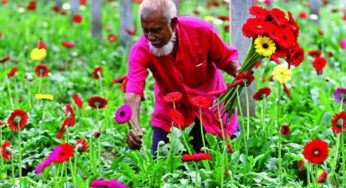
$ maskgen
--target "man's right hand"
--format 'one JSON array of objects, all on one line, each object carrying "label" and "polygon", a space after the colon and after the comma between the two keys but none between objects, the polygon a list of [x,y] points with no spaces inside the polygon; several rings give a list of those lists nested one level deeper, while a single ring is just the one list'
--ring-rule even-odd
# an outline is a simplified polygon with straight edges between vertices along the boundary
[{"label": "man's right hand", "polygon": [[139,137],[137,137],[135,131],[131,128],[128,134],[127,135],[127,143],[131,150],[132,149],[140,149],[142,146],[143,141],[140,139],[143,138],[143,133],[141,128],[136,128]]}]

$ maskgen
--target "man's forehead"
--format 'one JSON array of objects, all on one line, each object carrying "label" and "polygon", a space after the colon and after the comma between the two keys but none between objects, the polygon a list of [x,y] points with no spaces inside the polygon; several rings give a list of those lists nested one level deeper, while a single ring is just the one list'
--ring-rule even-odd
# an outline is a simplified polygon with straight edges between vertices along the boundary
[{"label": "man's forehead", "polygon": [[163,18],[162,15],[159,11],[155,11],[157,12],[153,12],[144,17],[141,17],[141,22],[142,26],[155,25],[159,25],[164,24]]}]

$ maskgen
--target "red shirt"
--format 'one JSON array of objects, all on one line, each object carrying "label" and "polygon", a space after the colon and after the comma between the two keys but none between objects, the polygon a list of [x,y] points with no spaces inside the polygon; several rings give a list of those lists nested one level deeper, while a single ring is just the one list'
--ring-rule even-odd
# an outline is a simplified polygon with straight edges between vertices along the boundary
[{"label": "red shirt", "polygon": [[[222,41],[214,27],[208,22],[198,18],[192,17],[179,17],[176,29],[178,40],[178,48],[175,60],[171,54],[164,56],[158,57],[150,52],[147,39],[142,35],[132,48],[130,52],[127,89],[126,93],[135,93],[140,95],[144,101],[143,91],[145,86],[145,80],[148,75],[148,69],[151,71],[155,80],[155,107],[151,123],[152,127],[159,127],[169,133],[172,122],[169,113],[173,105],[164,102],[163,98],[167,93],[178,91],[183,94],[182,101],[177,104],[177,108],[184,116],[186,126],[193,123],[195,116],[199,117],[199,110],[190,103],[190,96],[202,95],[214,100],[217,98],[206,95],[209,92],[227,88],[220,69],[225,69],[230,62],[238,59],[238,53],[236,49],[232,48]],[[213,134],[221,134],[220,126],[217,114],[214,110],[206,109],[202,109],[203,125],[206,131]],[[236,126],[231,123],[227,132],[231,137],[236,127]],[[226,122],[226,115],[222,121]]]}]

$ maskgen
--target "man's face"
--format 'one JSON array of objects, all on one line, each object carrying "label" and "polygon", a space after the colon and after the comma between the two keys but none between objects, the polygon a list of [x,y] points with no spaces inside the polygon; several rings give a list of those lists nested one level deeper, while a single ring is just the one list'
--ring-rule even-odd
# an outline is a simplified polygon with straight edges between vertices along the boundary
[{"label": "man's face", "polygon": [[172,23],[170,26],[162,21],[162,18],[160,13],[156,13],[158,14],[153,14],[145,18],[141,18],[141,23],[143,31],[144,34],[146,38],[152,45],[153,46],[157,48],[161,48],[162,47],[169,42],[172,36],[172,34],[175,30],[175,27],[172,28]]}]

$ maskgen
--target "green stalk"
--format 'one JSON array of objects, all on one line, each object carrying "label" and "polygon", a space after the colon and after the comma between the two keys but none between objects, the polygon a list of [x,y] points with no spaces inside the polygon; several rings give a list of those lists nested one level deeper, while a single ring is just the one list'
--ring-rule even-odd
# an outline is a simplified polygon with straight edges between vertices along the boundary
[{"label": "green stalk", "polygon": [[[99,170],[99,174],[101,174],[101,151],[100,136],[98,139],[98,158]],[[97,114],[97,121],[98,129],[101,133],[101,128],[99,122],[99,120],[98,105],[96,110]],[[101,80],[101,77],[100,78]]]},{"label": "green stalk", "polygon": [[65,182],[66,188],[68,188],[68,180],[67,167],[68,169],[67,164],[64,165],[66,165],[65,172],[66,181]]},{"label": "green stalk", "polygon": [[7,80],[7,85],[10,99],[11,107],[14,108],[12,100],[12,96],[11,89],[9,83],[9,78],[5,79]]},{"label": "green stalk", "polygon": [[249,101],[247,87],[245,82],[245,88],[246,98],[247,116],[247,139],[249,139],[250,129],[250,122],[249,107]]},{"label": "green stalk", "polygon": [[279,127],[279,119],[280,111],[279,113],[280,108],[279,108],[281,96],[281,94],[280,83],[278,86],[278,103],[276,104],[277,106],[277,114],[276,123],[276,127]]},{"label": "green stalk", "polygon": [[203,145],[203,152],[206,153],[206,148],[205,144],[204,135],[202,121],[202,113],[201,108],[199,108],[200,120],[200,126],[202,139]]},{"label": "green stalk", "polygon": [[15,102],[15,107],[18,108],[19,106],[18,91],[17,90],[16,81],[14,77],[14,85],[13,83],[15,90],[15,99],[14,104]]},{"label": "green stalk", "polygon": [[343,186],[346,186],[346,177],[345,162],[346,164],[345,156],[344,141],[344,132],[346,132],[342,130],[341,137],[341,141],[342,145],[341,143],[342,158],[342,162],[343,176]]},{"label": "green stalk", "polygon": [[76,176],[77,174],[77,163],[78,151],[76,151],[76,153],[74,157],[74,168],[75,172],[74,172]]},{"label": "green stalk", "polygon": [[74,171],[73,166],[71,160],[68,161],[70,167],[70,171],[73,179],[73,187],[75,188],[77,184],[76,183],[76,178],[74,173],[75,169]]},{"label": "green stalk", "polygon": [[[135,132],[137,137],[139,137],[138,134],[138,133],[131,121],[128,121],[132,128]],[[143,151],[145,156],[148,161],[149,161],[149,159],[146,152],[144,145],[143,146]]]},{"label": "green stalk", "polygon": [[18,149],[19,153],[19,176],[20,188],[21,186],[22,170],[21,157],[21,142],[20,129],[19,122],[18,125],[18,135],[19,145]]},{"label": "green stalk", "polygon": [[[336,149],[334,156],[334,160],[333,161],[331,173],[336,175],[334,176],[337,178],[335,171],[336,167],[336,165],[338,158],[338,154],[340,142],[341,138],[340,139],[340,134],[338,134],[337,137],[337,141],[335,149]],[[332,180],[331,178],[330,181]]]},{"label": "green stalk", "polygon": [[221,183],[220,181],[221,188],[223,188],[223,182],[224,170],[225,172],[224,167],[224,161],[225,151],[227,146],[226,147],[224,144],[223,149],[222,161],[220,162],[222,162],[221,169]]},{"label": "green stalk", "polygon": [[[0,126],[0,144],[4,143],[2,141],[2,126]],[[1,158],[1,166],[5,165],[4,164],[4,160],[5,159]]]},{"label": "green stalk", "polygon": [[242,130],[242,136],[243,134],[245,149],[247,157],[248,156],[247,141],[245,134],[244,120],[243,117],[241,105],[240,100],[239,94],[238,90],[236,90],[237,94],[237,100],[238,98],[237,102],[238,101],[239,110],[242,120],[242,128],[241,132]]},{"label": "green stalk", "polygon": [[310,188],[310,178],[309,167],[309,163],[307,163],[307,168],[306,166],[307,171],[307,175],[308,187]]},{"label": "green stalk", "polygon": [[281,161],[282,163],[281,154],[281,136],[282,138],[281,133],[279,133],[279,145],[278,152],[279,166],[279,187],[281,187],[281,180],[282,170],[282,166]]},{"label": "green stalk", "polygon": [[102,77],[100,73],[96,73],[99,74],[100,85],[101,97],[103,95],[102,84]]},{"label": "green stalk", "polygon": [[14,167],[13,161],[14,155],[13,157],[13,153],[12,151],[11,161],[12,175],[12,184],[14,185],[15,184],[15,180]]},{"label": "green stalk", "polygon": [[189,154],[191,155],[192,153],[188,145],[182,130],[179,124],[179,129],[182,135],[184,143],[186,146]]},{"label": "green stalk", "polygon": [[264,97],[262,105],[261,116],[262,128],[263,126],[264,134],[265,138],[267,138],[266,124],[265,125],[264,118],[265,104],[265,97]]},{"label": "green stalk", "polygon": [[223,124],[222,119],[220,115],[220,108],[219,103],[217,106],[218,116],[221,128],[222,132],[222,133],[223,147],[225,144],[225,137]]},{"label": "green stalk", "polygon": [[39,81],[39,90],[38,91],[40,95],[41,92],[41,88],[42,82],[42,78],[40,76]]},{"label": "green stalk", "polygon": [[173,171],[173,164],[174,166],[173,161],[173,139],[174,129],[173,131],[174,127],[173,122],[172,123],[172,129],[171,133],[170,146],[170,154],[168,158],[167,157],[167,161],[171,158],[172,158],[171,163],[171,173],[173,173],[172,169]]},{"label": "green stalk", "polygon": [[28,95],[29,106],[30,110],[32,108],[31,101],[31,95],[29,81],[27,85],[28,86],[27,93],[28,91],[27,95]]}]

